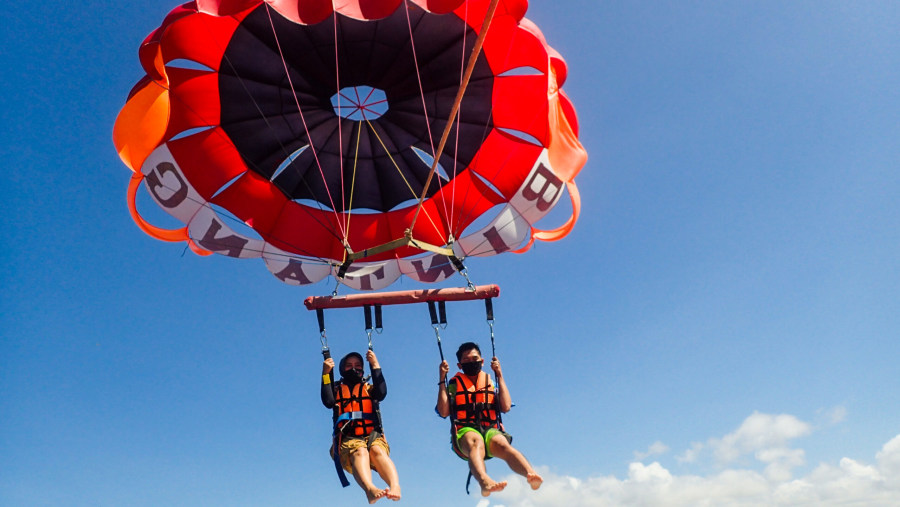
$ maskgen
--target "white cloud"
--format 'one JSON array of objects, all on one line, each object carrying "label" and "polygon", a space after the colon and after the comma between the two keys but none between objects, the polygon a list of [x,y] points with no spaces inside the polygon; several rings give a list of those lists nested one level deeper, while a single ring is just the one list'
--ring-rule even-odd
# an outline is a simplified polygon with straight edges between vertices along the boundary
[{"label": "white cloud", "polygon": [[659,455],[664,454],[669,451],[669,447],[660,441],[656,441],[648,447],[648,448],[645,452],[635,451],[634,454],[635,460],[640,461],[645,459],[650,456]]},{"label": "white cloud", "polygon": [[698,460],[700,455],[704,448],[704,444],[698,442],[694,442],[691,447],[678,456],[676,456],[677,461],[681,463],[693,463]]},{"label": "white cloud", "polygon": [[[873,465],[846,457],[833,464],[823,462],[803,477],[793,478],[792,470],[805,462],[805,450],[789,447],[792,440],[809,434],[812,426],[792,416],[754,413],[733,432],[720,438],[709,439],[706,443],[697,443],[676,458],[680,463],[696,463],[703,458],[731,467],[706,475],[676,474],[655,461],[649,464],[634,462],[629,465],[625,479],[610,475],[583,479],[553,474],[547,468],[538,468],[546,480],[539,491],[531,491],[520,476],[506,477],[510,485],[503,491],[491,496],[488,502],[480,501],[477,507],[605,507],[647,505],[663,507],[712,506],[740,507],[749,506],[896,507],[900,502],[900,435],[887,442],[875,456]],[[644,454],[668,452],[668,447],[657,441]],[[734,467],[738,458],[752,459],[751,467]]]},{"label": "white cloud", "polygon": [[708,445],[721,463],[726,464],[750,453],[763,453],[786,449],[788,442],[793,439],[810,434],[811,426],[791,415],[782,414],[778,415],[763,414],[755,412],[746,419],[736,431],[718,439],[710,439]]},{"label": "white cloud", "polygon": [[800,449],[774,448],[759,450],[755,456],[759,461],[767,464],[765,468],[765,475],[772,480],[781,481],[786,481],[792,479],[792,469],[798,466],[805,464],[805,452]]},{"label": "white cloud", "polygon": [[876,459],[880,469],[895,481],[900,481],[900,435],[898,435],[883,446],[881,451],[876,454]]},{"label": "white cloud", "polygon": [[727,466],[743,458],[750,457],[765,465],[764,473],[768,479],[783,481],[792,479],[792,469],[805,464],[805,452],[800,449],[792,449],[789,444],[794,439],[808,435],[811,431],[811,425],[787,414],[773,415],[754,412],[733,432],[718,438],[710,438],[706,443],[696,442],[692,443],[691,447],[675,458],[681,464],[697,463],[707,451],[712,454],[719,466]]},{"label": "white cloud", "polygon": [[829,424],[837,424],[842,422],[846,419],[847,413],[847,409],[842,406],[836,406],[824,412],[826,419]]}]

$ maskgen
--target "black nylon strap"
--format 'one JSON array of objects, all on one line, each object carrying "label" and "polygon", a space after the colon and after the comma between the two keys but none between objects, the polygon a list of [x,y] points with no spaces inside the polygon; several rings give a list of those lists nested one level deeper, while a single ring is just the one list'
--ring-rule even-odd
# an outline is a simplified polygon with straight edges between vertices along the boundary
[{"label": "black nylon strap", "polygon": [[[324,310],[320,308],[317,308],[316,311],[319,327],[322,344],[322,354],[325,359],[329,359],[331,357],[330,353],[325,336],[325,331]],[[331,378],[333,382],[333,374],[330,374]]]},{"label": "black nylon strap", "polygon": [[438,325],[438,320],[435,303],[434,301],[427,301],[431,322],[433,326]]},{"label": "black nylon strap", "polygon": [[464,271],[466,269],[462,261],[457,257],[454,255],[452,255],[448,257],[451,262],[456,270],[460,272]]},{"label": "black nylon strap", "polygon": [[338,273],[338,278],[343,279],[353,261],[351,259],[347,259],[339,268]]}]

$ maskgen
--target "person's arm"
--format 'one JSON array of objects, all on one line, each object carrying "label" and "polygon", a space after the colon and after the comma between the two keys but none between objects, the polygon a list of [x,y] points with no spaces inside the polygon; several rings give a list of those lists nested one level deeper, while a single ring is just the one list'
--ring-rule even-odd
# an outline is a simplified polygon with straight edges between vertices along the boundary
[{"label": "person's arm", "polygon": [[492,357],[491,367],[495,374],[497,385],[498,409],[503,413],[509,412],[512,406],[511,398],[502,374],[502,370],[499,361],[496,357]]},{"label": "person's arm", "polygon": [[328,408],[333,408],[335,404],[333,385],[331,379],[332,375],[330,375],[334,366],[334,361],[332,358],[328,358],[323,362],[321,392],[321,400],[324,406]]},{"label": "person's arm", "polygon": [[370,364],[372,387],[370,391],[370,396],[377,401],[383,401],[387,394],[387,389],[384,377],[375,353],[371,350],[369,350],[366,355],[367,360]]},{"label": "person's arm", "polygon": [[435,409],[440,417],[445,418],[450,414],[449,400],[446,385],[446,378],[450,367],[446,361],[442,361],[439,367],[439,380],[438,384],[439,390]]}]

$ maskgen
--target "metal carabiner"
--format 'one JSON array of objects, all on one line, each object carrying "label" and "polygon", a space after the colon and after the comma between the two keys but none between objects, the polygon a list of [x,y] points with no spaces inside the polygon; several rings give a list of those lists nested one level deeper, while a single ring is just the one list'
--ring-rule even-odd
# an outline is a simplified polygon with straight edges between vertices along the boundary
[{"label": "metal carabiner", "polygon": [[322,354],[326,359],[330,358],[330,352],[328,347],[324,317],[324,310],[320,308],[317,308],[316,311],[320,332],[320,341],[322,345]]},{"label": "metal carabiner", "polygon": [[434,325],[432,326],[433,328],[435,333],[437,344],[439,349],[440,357],[442,362],[444,361],[444,357],[442,349],[441,339],[440,332],[440,326],[438,325]]},{"label": "metal carabiner", "polygon": [[494,331],[493,324],[493,320],[488,320],[488,322],[490,330],[490,337],[492,352],[492,357],[496,357],[495,346]]},{"label": "metal carabiner", "polygon": [[476,291],[476,287],[474,283],[470,280],[467,273],[467,269],[462,270],[458,272],[463,276],[467,283],[466,291],[469,292],[474,292]]},{"label": "metal carabiner", "polygon": [[365,329],[368,340],[368,350],[373,350],[372,339],[372,334],[375,327],[379,327],[381,323],[380,305],[376,305],[376,326],[373,326],[372,321],[371,305],[363,305],[365,325]]}]

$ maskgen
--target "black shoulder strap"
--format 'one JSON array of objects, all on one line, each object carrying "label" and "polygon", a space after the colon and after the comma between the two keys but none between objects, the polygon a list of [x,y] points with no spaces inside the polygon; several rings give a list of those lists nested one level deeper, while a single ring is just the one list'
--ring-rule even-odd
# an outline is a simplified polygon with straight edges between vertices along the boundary
[{"label": "black shoulder strap", "polygon": [[335,403],[332,408],[333,412],[332,417],[332,424],[336,423],[338,417],[341,411],[340,404],[340,395],[342,391],[341,386],[342,384],[340,380],[336,380],[331,384],[334,393]]}]

